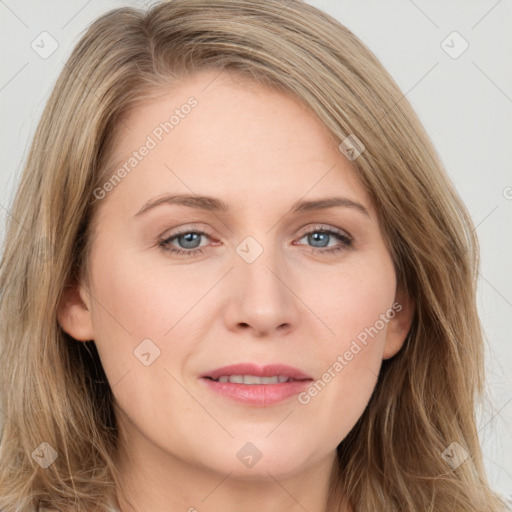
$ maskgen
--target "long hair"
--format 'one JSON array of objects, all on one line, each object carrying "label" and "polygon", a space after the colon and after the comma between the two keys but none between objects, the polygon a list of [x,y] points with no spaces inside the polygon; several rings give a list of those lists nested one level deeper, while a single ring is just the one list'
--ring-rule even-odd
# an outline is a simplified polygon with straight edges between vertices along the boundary
[{"label": "long hair", "polygon": [[[355,512],[396,511],[493,512],[504,509],[502,500],[490,488],[485,476],[474,411],[483,390],[483,340],[475,299],[478,247],[470,217],[453,187],[425,131],[406,98],[375,56],[343,24],[300,0],[173,0],[154,5],[148,12],[127,7],[107,12],[89,27],[66,62],[40,120],[10,212],[0,270],[0,396],[3,416],[0,449],[0,509],[6,512],[51,509],[106,512],[120,478],[116,468],[117,428],[113,405],[114,396],[101,365],[94,342],[78,342],[61,330],[56,317],[63,290],[70,283],[88,279],[88,261],[96,210],[95,189],[109,179],[107,163],[118,126],[130,111],[196,71],[208,69],[238,73],[299,99],[323,123],[335,141],[360,140],[365,148],[352,165],[373,200],[395,267],[398,282],[406,289],[416,308],[412,327],[399,354],[383,363],[376,387],[363,415],[338,448],[338,460],[331,475],[328,511],[338,511],[344,495]],[[460,466],[450,465],[445,451],[456,449],[469,456]]]}]

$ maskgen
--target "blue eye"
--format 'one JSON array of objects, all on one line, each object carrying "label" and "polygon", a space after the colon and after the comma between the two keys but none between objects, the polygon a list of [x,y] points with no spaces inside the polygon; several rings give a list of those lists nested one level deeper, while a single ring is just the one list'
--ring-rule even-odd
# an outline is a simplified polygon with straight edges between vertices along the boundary
[{"label": "blue eye", "polygon": [[[307,241],[312,244],[311,249],[312,253],[329,254],[334,254],[352,247],[352,238],[343,232],[323,227],[315,227],[302,235],[299,240],[307,237]],[[200,245],[202,237],[210,238],[209,234],[204,232],[195,230],[184,230],[174,234],[170,237],[159,241],[158,245],[165,251],[176,255],[193,256],[204,252]],[[328,248],[329,241],[333,238],[337,239],[342,244]],[[181,249],[171,244],[176,241],[180,243]]]},{"label": "blue eye", "polygon": [[[189,256],[201,253],[204,251],[197,245],[200,241],[202,236],[208,237],[208,234],[200,231],[189,230],[185,230],[175,234],[172,236],[159,242],[159,246],[171,253],[179,255],[187,255]],[[175,248],[175,247],[169,244],[175,240],[182,240],[185,250]]]},{"label": "blue eye", "polygon": [[[323,253],[334,254],[352,247],[352,238],[340,231],[324,228],[316,228],[304,234],[301,239],[306,237],[308,242],[313,244],[312,249],[312,253]],[[342,244],[327,249],[329,242],[333,238],[337,239]]]}]

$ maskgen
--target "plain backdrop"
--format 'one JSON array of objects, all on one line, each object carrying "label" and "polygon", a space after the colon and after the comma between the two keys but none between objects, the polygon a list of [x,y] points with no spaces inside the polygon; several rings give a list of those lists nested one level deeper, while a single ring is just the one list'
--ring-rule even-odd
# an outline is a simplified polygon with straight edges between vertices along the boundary
[{"label": "plain backdrop", "polygon": [[[474,221],[481,245],[478,305],[487,340],[487,378],[492,406],[478,412],[479,434],[490,479],[495,489],[512,499],[512,342],[512,229],[512,66],[512,1],[506,0],[315,0],[310,3],[328,12],[354,32],[378,57],[397,82],[425,125],[455,185],[468,207]],[[24,1],[0,0],[1,58],[0,77],[1,143],[0,160],[0,243],[3,248],[5,222],[31,138],[51,89],[73,46],[90,22],[109,9],[124,6],[146,7],[150,1],[80,0]]]}]

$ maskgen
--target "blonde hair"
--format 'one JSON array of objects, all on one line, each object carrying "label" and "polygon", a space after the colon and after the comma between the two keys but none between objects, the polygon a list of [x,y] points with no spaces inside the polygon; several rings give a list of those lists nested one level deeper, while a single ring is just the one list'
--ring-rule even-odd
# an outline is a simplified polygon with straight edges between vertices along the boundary
[{"label": "blonde hair", "polygon": [[[0,450],[0,508],[5,512],[50,508],[106,511],[120,479],[116,467],[117,430],[112,393],[93,342],[76,342],[58,326],[57,311],[65,286],[88,277],[88,259],[97,205],[93,191],[108,180],[107,165],[117,126],[134,107],[198,70],[215,69],[237,73],[298,98],[322,121],[337,144],[354,134],[366,148],[352,164],[376,206],[398,278],[416,305],[415,318],[403,348],[394,358],[384,361],[374,393],[362,417],[338,447],[339,462],[332,472],[328,511],[339,510],[344,495],[355,512],[394,511],[494,512],[503,509],[503,501],[488,487],[474,418],[477,401],[483,390],[483,344],[475,297],[478,247],[470,217],[453,188],[428,137],[404,95],[373,54],[349,30],[328,15],[300,0],[174,0],[153,6],[148,12],[127,8],[112,10],[93,23],[78,43],[60,75],[40,121],[11,210],[0,271],[0,377],[3,417]],[[470,455],[466,461],[453,470],[441,455],[455,441]],[[47,468],[38,463],[37,454],[50,453],[48,445],[59,455]]]}]

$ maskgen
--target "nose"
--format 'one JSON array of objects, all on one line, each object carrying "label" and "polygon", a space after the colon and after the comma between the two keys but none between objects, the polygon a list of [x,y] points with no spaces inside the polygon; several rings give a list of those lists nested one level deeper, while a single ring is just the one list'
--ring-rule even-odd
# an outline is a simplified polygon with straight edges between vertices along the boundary
[{"label": "nose", "polygon": [[278,256],[267,248],[255,261],[249,263],[241,259],[237,261],[230,278],[232,285],[230,290],[228,307],[225,312],[225,320],[230,330],[249,331],[257,337],[285,335],[297,328],[300,320],[300,302],[294,292],[293,273]]}]

